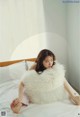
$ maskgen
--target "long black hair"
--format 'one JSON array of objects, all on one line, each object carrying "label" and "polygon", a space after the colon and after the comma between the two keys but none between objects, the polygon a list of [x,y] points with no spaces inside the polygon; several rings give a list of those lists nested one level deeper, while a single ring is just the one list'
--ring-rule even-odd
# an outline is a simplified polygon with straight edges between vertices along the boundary
[{"label": "long black hair", "polygon": [[48,56],[52,56],[53,58],[53,66],[55,63],[56,58],[55,55],[54,56],[53,52],[51,52],[51,51],[47,49],[44,49],[40,51],[35,62],[37,63],[36,66],[35,70],[37,71],[35,72],[41,72],[45,70],[46,69],[43,65],[43,63],[44,59]]}]

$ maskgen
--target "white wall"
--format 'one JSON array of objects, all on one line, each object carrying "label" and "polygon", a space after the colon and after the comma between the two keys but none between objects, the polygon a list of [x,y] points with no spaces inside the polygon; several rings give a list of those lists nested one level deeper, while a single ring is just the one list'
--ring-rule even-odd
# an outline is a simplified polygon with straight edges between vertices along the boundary
[{"label": "white wall", "polygon": [[72,85],[80,92],[80,51],[79,53],[80,49],[80,4],[70,4],[68,5],[67,6],[67,32],[68,48],[68,77],[69,81],[71,84]]},{"label": "white wall", "polygon": [[31,38],[26,39],[20,44],[17,46],[11,56],[11,60],[17,59],[21,59],[35,57],[37,56],[40,50],[46,48],[52,50],[55,55],[57,60],[61,63],[65,65],[66,68],[67,64],[67,45],[66,40],[57,34],[56,33],[44,32],[42,33],[40,33],[34,36],[29,37]]},{"label": "white wall", "polygon": [[59,35],[65,39],[66,39],[66,4],[63,3],[62,0],[43,0],[43,5],[45,18],[45,22],[46,26],[45,24],[46,28],[46,32],[53,32]]}]

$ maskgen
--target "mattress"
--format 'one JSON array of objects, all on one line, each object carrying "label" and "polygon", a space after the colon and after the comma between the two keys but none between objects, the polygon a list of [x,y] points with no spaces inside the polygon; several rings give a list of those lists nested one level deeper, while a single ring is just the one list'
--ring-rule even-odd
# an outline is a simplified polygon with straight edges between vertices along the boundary
[{"label": "mattress", "polygon": [[[19,114],[15,114],[11,111],[10,106],[10,104],[14,98],[16,98],[18,94],[18,83],[14,83],[14,82],[9,81],[1,84],[0,83],[0,117],[80,117],[80,106],[75,105],[67,99],[63,101],[59,101],[47,104],[31,104],[27,107],[22,107],[22,108]],[[2,116],[2,114],[1,116],[2,112],[6,112],[4,114],[6,115]]]}]

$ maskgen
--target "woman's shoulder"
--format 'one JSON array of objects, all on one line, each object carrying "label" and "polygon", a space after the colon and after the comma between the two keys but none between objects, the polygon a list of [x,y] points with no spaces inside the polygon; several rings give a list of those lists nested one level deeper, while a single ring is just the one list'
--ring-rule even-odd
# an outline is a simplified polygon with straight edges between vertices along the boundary
[{"label": "woman's shoulder", "polygon": [[31,66],[29,70],[35,70],[37,63],[35,61],[32,66]]}]

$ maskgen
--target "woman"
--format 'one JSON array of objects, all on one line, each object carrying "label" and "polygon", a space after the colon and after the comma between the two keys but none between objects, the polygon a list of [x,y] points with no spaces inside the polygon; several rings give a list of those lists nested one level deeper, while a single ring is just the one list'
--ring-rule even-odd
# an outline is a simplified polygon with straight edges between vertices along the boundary
[{"label": "woman", "polygon": [[[63,99],[61,92],[63,93],[63,91],[61,91],[64,88],[64,93],[65,91],[64,95],[66,95],[66,91],[68,93],[69,97],[69,98],[74,104],[79,105],[80,105],[80,96],[70,85],[67,81],[65,77],[65,71],[63,67],[59,64],[57,64],[55,55],[49,50],[45,49],[44,49],[42,50],[41,50],[37,57],[37,58],[34,65],[30,68],[30,73],[32,73],[30,76],[29,74],[29,79],[28,77],[27,79],[28,75],[25,75],[23,79],[20,83],[19,88],[19,94],[18,98],[14,100],[11,104],[11,108],[15,113],[19,113],[20,110],[23,105],[27,106],[28,105],[23,102],[24,93],[24,89],[25,87],[28,89],[26,89],[28,97],[29,97],[29,101],[33,103],[48,103],[59,100]],[[50,89],[52,85],[52,91],[54,92],[49,92],[50,94],[45,93],[47,90],[48,92],[48,86]],[[56,91],[57,93],[58,95],[54,96],[56,94],[54,91]],[[47,82],[48,80],[51,84],[49,86],[49,83]],[[36,89],[36,87],[37,85],[39,89]],[[60,89],[60,93],[59,95],[58,92]],[[49,95],[50,95],[52,96],[48,98]],[[64,87],[62,88],[62,83]],[[44,95],[46,96],[46,98],[43,96]],[[30,87],[29,85],[30,82]],[[31,76],[32,75],[32,79]],[[61,80],[60,78],[61,76]],[[58,82],[59,80],[59,84]],[[59,86],[60,84],[60,88]],[[32,94],[33,92],[33,96]],[[54,93],[54,95],[52,94]],[[61,98],[60,96],[61,94]],[[39,77],[40,76],[42,77]],[[54,90],[55,89],[57,90]],[[43,92],[44,90],[44,93]],[[37,96],[38,95],[40,96]]]}]

